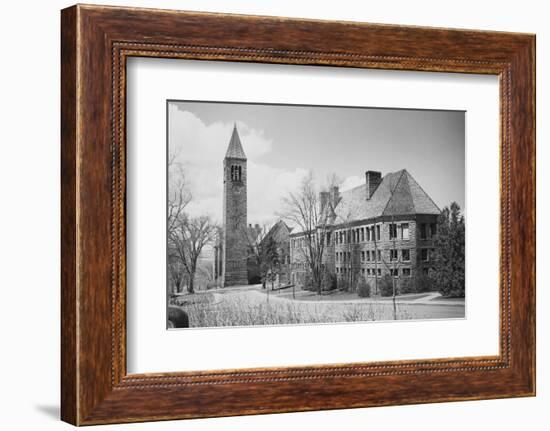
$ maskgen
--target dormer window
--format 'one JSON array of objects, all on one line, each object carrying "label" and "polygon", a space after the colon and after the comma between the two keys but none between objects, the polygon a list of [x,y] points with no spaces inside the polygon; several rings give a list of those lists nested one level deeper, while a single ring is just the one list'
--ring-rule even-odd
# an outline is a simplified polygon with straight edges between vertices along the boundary
[{"label": "dormer window", "polygon": [[231,168],[231,181],[242,181],[242,167],[238,165],[232,165]]}]

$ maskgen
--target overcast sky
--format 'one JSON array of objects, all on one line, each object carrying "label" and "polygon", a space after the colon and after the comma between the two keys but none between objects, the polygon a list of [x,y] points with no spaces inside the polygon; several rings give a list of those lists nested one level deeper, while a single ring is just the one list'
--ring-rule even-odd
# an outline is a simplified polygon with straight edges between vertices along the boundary
[{"label": "overcast sky", "polygon": [[381,171],[382,175],[406,168],[441,209],[455,200],[463,209],[465,200],[465,117],[463,112],[360,108],[322,107],[191,102],[169,102],[169,151],[177,154],[177,159],[183,167],[194,198],[188,209],[192,215],[209,214],[217,221],[222,221],[222,163],[235,122],[248,160],[248,223],[261,223],[273,221],[282,197],[295,188],[310,169],[320,184],[330,175],[334,173],[342,180],[341,191],[362,184],[366,170]]}]

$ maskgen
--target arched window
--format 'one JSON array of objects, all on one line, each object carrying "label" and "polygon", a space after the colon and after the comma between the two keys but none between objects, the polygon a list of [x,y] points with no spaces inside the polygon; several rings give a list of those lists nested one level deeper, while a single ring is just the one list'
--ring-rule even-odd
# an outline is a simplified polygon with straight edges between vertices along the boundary
[{"label": "arched window", "polygon": [[232,165],[231,168],[231,180],[234,181],[241,181],[242,179],[242,167],[237,165]]}]

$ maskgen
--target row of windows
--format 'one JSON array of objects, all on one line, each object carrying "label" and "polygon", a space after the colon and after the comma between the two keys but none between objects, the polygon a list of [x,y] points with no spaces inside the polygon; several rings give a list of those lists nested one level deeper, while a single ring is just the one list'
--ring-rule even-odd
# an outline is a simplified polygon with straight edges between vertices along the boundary
[{"label": "row of windows", "polygon": [[[411,268],[407,268],[395,269],[393,268],[389,270],[390,276],[397,277],[401,276],[404,277],[411,277],[412,272]],[[361,273],[363,276],[372,277],[376,276],[381,277],[382,275],[382,268],[362,268]],[[346,275],[351,272],[348,268],[336,268],[336,272],[338,276]]]},{"label": "row of windows", "polygon": [[[404,261],[410,261],[410,250],[408,249],[401,249],[401,260]],[[390,260],[393,261],[398,261],[398,251],[397,249],[393,249],[391,250],[390,251]]]},{"label": "row of windows", "polygon": [[[356,243],[368,241],[380,241],[381,237],[381,225],[377,225],[375,226],[370,226],[351,229],[339,230],[334,232],[334,241],[336,245],[341,244]],[[327,233],[321,233],[318,237],[321,244],[324,244],[326,239],[326,245],[331,245],[331,232],[326,232]],[[291,240],[291,248],[304,247],[305,245],[305,238],[299,238]],[[409,223],[402,223],[400,227],[402,234],[402,239],[409,239]]]},{"label": "row of windows", "polygon": [[[382,275],[382,269],[380,268],[375,269],[373,268],[367,268],[367,269],[366,273],[364,267],[361,272],[364,276],[366,274],[365,273],[370,276],[371,275],[373,276],[377,274],[380,276]],[[345,268],[346,267],[341,268],[337,267],[336,270],[336,274],[341,276],[342,275],[346,275],[352,272],[351,269]]]},{"label": "row of windows", "polygon": [[379,241],[381,238],[381,225],[377,225],[375,226],[370,226],[351,229],[347,229],[341,230],[335,232],[335,244],[345,244],[362,242],[369,241]]},{"label": "row of windows", "polygon": [[[403,262],[408,262],[411,260],[410,253],[410,249],[389,249],[389,260],[392,262],[402,261]],[[365,251],[361,251],[361,262],[382,262],[382,250],[367,250]],[[344,263],[348,263],[352,261],[351,251],[335,252],[335,262],[340,264]],[[425,262],[430,261],[435,259],[435,249],[422,248],[420,251],[420,260]],[[286,260],[289,264],[289,256],[286,256]],[[299,265],[302,263],[296,263]]]},{"label": "row of windows", "polygon": [[[368,250],[366,251],[361,251],[361,262],[378,261],[382,260],[381,254],[381,250]],[[338,263],[346,263],[351,261],[351,252],[347,251],[348,252],[336,252],[335,257],[335,261]]]},{"label": "row of windows", "polygon": [[[381,240],[381,225],[376,225],[356,228],[349,230],[341,230],[335,232],[335,244],[349,244],[362,242],[379,241]],[[406,240],[410,239],[409,223],[400,223],[402,224],[391,223],[389,226],[389,240],[398,239]]]},{"label": "row of windows", "polygon": [[[389,261],[400,261],[406,262],[410,261],[410,249],[389,249]],[[361,252],[361,262],[382,261],[382,250],[366,250]],[[335,252],[335,259],[336,263],[344,263],[351,262],[352,257],[349,251]],[[433,260],[435,251],[435,249],[422,248],[420,251],[420,257],[422,261],[426,261]]]},{"label": "row of windows", "polygon": [[[389,261],[394,262],[400,261],[404,262],[408,262],[411,260],[410,249],[389,249]],[[361,252],[361,262],[382,262],[382,250],[366,250]],[[435,249],[431,248],[422,248],[419,250],[420,254],[420,260],[425,262],[435,260]],[[338,264],[348,263],[352,261],[351,251],[335,252],[335,262]],[[289,259],[288,255],[286,259]]]},{"label": "row of windows", "polygon": [[[375,225],[350,229],[338,230],[334,232],[334,242],[336,245],[351,244],[363,242],[381,241],[381,224]],[[410,230],[409,223],[389,223],[389,240],[410,240]],[[433,238],[437,232],[437,227],[436,223],[420,223],[420,238],[423,239]],[[325,234],[321,233],[318,237],[322,245],[326,241],[326,245],[330,245],[331,241],[331,232]],[[305,246],[305,238],[298,238],[291,240],[291,247],[296,248]]]},{"label": "row of windows", "polygon": [[[321,245],[330,245],[331,237],[331,232],[323,232],[316,235],[317,236],[311,238],[312,244],[317,238]],[[302,238],[290,239],[290,245],[292,249],[301,248],[306,248],[306,237],[300,237]],[[324,243],[326,239],[326,244]]]}]

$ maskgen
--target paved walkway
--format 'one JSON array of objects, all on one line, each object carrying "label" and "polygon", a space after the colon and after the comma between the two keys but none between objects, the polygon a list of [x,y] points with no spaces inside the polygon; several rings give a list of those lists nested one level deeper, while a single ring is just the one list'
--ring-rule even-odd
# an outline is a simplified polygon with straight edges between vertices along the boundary
[{"label": "paved walkway", "polygon": [[[221,300],[221,295],[245,293],[255,299],[267,300],[268,295],[270,301],[295,302],[304,303],[327,304],[377,304],[384,305],[389,303],[393,303],[393,297],[387,297],[366,298],[328,299],[295,299],[287,297],[289,290],[281,291],[269,291],[269,295],[260,285],[245,285],[217,289],[214,293],[216,303]],[[405,295],[396,297],[396,304],[407,305],[450,306],[465,307],[465,301],[443,300],[432,301],[442,295],[437,292],[429,292],[419,298],[417,294]],[[408,299],[407,296],[415,298]],[[296,293],[304,292],[300,290]],[[281,297],[281,292],[285,295]]]}]

